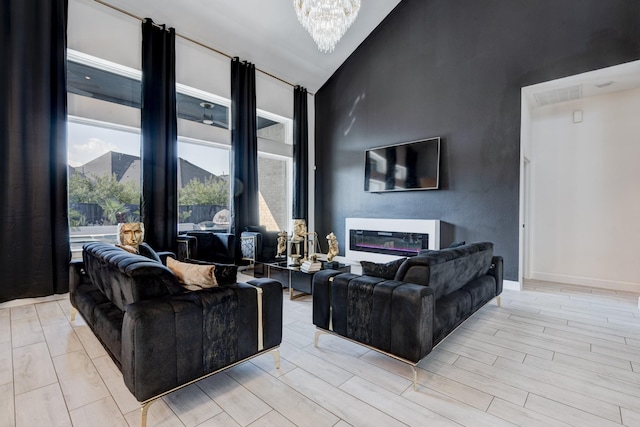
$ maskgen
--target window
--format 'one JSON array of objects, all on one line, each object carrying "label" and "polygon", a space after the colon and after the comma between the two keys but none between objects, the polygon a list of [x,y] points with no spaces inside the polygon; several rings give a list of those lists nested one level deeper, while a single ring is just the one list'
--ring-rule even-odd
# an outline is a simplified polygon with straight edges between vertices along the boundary
[{"label": "window", "polygon": [[178,168],[179,231],[185,231],[193,229],[227,232],[230,224],[229,199],[230,181],[229,183],[230,157],[229,148],[209,142],[180,137],[178,144],[179,161]]},{"label": "window", "polygon": [[[68,127],[69,211],[72,251],[75,257],[80,255],[83,242],[98,240],[115,243],[118,222],[140,221],[141,187],[140,139],[141,72],[69,49],[67,71],[69,116]],[[230,219],[230,107],[229,99],[178,83],[176,87],[178,126],[178,231],[201,230],[228,231]],[[258,109],[258,157],[260,223],[270,230],[290,229],[291,219],[292,120]]]},{"label": "window", "polygon": [[178,136],[178,187],[179,231],[196,230],[208,230],[228,233],[230,224],[230,182],[229,178],[230,162],[229,100],[182,84],[177,84]]},{"label": "window", "polygon": [[116,242],[117,222],[140,221],[141,166],[140,158],[140,72],[69,50],[67,73],[69,116],[68,124],[69,212],[70,238],[73,257],[79,258],[84,242],[95,241]]}]

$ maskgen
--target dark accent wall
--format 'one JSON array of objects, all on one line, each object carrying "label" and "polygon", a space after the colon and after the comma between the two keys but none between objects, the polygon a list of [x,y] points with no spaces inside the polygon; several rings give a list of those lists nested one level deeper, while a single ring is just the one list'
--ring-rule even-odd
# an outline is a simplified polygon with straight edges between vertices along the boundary
[{"label": "dark accent wall", "polygon": [[[316,94],[316,228],[321,236],[333,230],[341,243],[340,251],[344,255],[344,218],[349,217],[439,219],[447,223],[452,232],[447,241],[493,241],[495,253],[505,257],[505,279],[518,280],[519,220],[519,154],[522,87],[638,59],[640,55],[640,1],[630,0],[403,0]],[[364,149],[433,136],[443,137],[440,190],[381,193],[364,193]]]}]

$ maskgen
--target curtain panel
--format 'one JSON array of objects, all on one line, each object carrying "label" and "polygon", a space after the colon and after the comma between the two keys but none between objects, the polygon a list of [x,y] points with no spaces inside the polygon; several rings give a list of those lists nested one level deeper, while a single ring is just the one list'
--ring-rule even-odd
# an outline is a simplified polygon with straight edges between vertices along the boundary
[{"label": "curtain panel", "polygon": [[177,181],[177,124],[175,70],[175,30],[154,24],[152,20],[148,18],[142,22],[142,100],[141,119],[142,147],[141,151],[142,175],[142,196],[141,205],[142,217],[145,227],[145,239],[154,249],[175,251],[178,224]]},{"label": "curtain panel", "polygon": [[293,135],[293,203],[292,218],[297,219],[304,219],[308,221],[308,176],[309,172],[308,161],[308,119],[307,90],[297,85],[294,89]]},{"label": "curtain panel", "polygon": [[231,120],[232,124],[231,143],[231,181],[232,200],[231,207],[231,233],[236,234],[236,261],[242,259],[240,247],[241,242],[240,234],[248,226],[259,225],[258,173],[257,166],[257,127],[255,65],[245,61],[241,62],[237,56],[231,60]]},{"label": "curtain panel", "polygon": [[0,283],[0,302],[20,298],[44,296],[68,291],[70,251],[67,204],[67,173],[66,124],[67,117],[66,80],[66,38],[68,5],[66,0],[4,0],[0,5],[2,59],[0,65],[0,214],[0,269],[2,276]]}]

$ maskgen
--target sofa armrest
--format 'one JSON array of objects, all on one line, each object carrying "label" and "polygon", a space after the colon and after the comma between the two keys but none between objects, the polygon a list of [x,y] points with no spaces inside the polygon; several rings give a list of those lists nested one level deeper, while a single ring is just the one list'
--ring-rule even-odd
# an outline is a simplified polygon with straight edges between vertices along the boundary
[{"label": "sofa armrest", "polygon": [[282,340],[283,316],[283,303],[282,284],[276,280],[265,278],[247,280],[248,284],[262,289],[263,321],[262,319],[263,331],[263,342],[264,348],[271,348],[280,344]]},{"label": "sofa armrest", "polygon": [[166,259],[169,257],[176,259],[176,254],[170,251],[159,251],[161,252],[157,252],[157,253],[160,258],[162,264],[165,265],[166,265]]},{"label": "sofa armrest", "polygon": [[494,256],[492,259],[492,264],[489,270],[488,274],[494,276],[496,283],[496,296],[501,294],[503,287],[503,257],[499,256]]},{"label": "sofa armrest", "polygon": [[394,279],[400,281],[428,286],[430,277],[430,267],[432,262],[428,257],[423,256],[408,257],[399,267]]},{"label": "sofa armrest", "polygon": [[334,277],[340,274],[348,274],[352,277],[358,277],[356,274],[346,273],[337,270],[329,269],[325,270],[321,270],[313,276],[312,297],[312,320],[314,325],[327,330],[331,330],[330,324],[331,308],[331,283]]},{"label": "sofa armrest", "polygon": [[435,307],[435,294],[431,288],[410,283],[405,283],[393,290],[391,310],[391,353],[412,362],[417,362],[430,353],[433,347],[433,338]]}]

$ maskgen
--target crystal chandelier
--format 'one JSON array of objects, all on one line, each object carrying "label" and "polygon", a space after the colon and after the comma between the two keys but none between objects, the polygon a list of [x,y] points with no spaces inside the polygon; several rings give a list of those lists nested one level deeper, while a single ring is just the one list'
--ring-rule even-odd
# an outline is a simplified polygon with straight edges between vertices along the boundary
[{"label": "crystal chandelier", "polygon": [[309,32],[321,52],[328,53],[333,51],[337,43],[355,20],[360,7],[360,0],[294,0],[293,3],[298,18],[303,27]]}]

